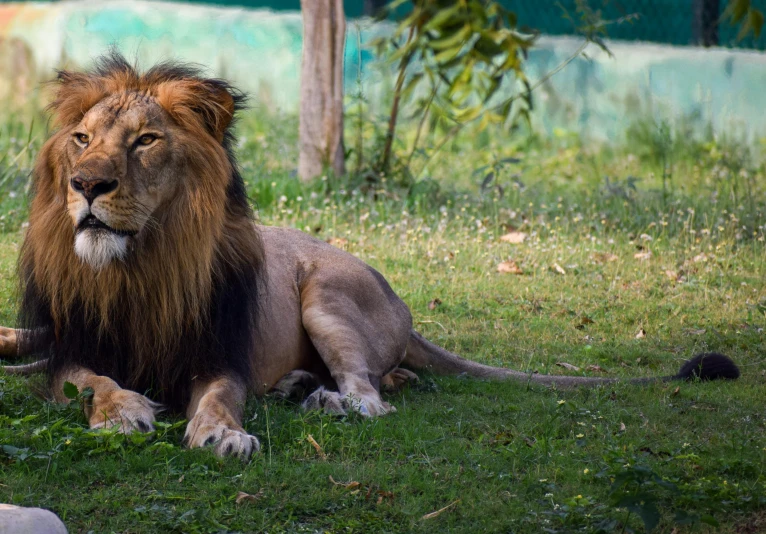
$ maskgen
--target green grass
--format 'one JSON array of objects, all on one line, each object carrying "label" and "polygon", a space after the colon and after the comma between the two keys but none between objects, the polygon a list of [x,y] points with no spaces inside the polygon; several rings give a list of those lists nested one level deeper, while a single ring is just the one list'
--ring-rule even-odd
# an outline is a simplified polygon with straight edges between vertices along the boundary
[{"label": "green grass", "polygon": [[[376,420],[301,412],[297,405],[268,398],[250,400],[245,427],[261,439],[262,450],[248,465],[180,447],[185,423],[176,415],[163,415],[155,433],[128,437],[104,431],[90,432],[77,408],[53,406],[30,394],[35,380],[0,375],[0,501],[54,509],[72,532],[599,532],[640,532],[657,520],[656,532],[758,532],[766,522],[764,347],[766,301],[764,231],[764,168],[747,150],[734,143],[668,138],[658,143],[654,125],[641,125],[628,148],[588,148],[565,136],[553,145],[527,139],[513,143],[501,135],[466,135],[453,142],[417,176],[326,178],[305,186],[290,176],[296,159],[293,119],[274,121],[252,116],[241,125],[240,159],[262,223],[296,227],[337,242],[381,271],[411,308],[417,328],[433,341],[474,360],[530,371],[622,377],[671,374],[694,352],[713,350],[731,355],[744,374],[738,382],[666,384],[558,391],[516,384],[424,376],[419,384],[387,398],[399,411]],[[0,195],[0,221],[7,221],[0,242],[0,320],[13,322],[14,266],[26,210],[21,202],[32,158],[18,158]],[[495,165],[493,188],[479,188],[488,170],[474,171],[512,155],[523,161]],[[511,228],[528,234],[525,243],[512,245],[498,239]],[[524,274],[498,274],[498,263],[514,260]],[[0,140],[0,153],[14,157],[25,145]],[[583,369],[571,372],[555,364],[564,362]],[[236,504],[238,491],[256,496]],[[452,504],[433,518],[422,517]]]}]

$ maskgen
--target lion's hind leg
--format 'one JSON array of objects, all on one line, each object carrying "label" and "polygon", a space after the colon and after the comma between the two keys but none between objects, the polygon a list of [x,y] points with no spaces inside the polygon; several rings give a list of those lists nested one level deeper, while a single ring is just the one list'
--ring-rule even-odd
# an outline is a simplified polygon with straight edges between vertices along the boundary
[{"label": "lion's hind leg", "polygon": [[[397,297],[380,273],[350,256],[338,253],[328,254],[333,260],[320,263],[301,287],[301,317],[304,328],[337,387],[341,405],[345,402],[348,408],[366,416],[375,417],[395,411],[393,407],[382,399],[379,391],[382,379],[400,364],[404,358],[412,325],[411,315],[406,305]],[[327,399],[328,392],[316,391],[313,395]]]},{"label": "lion's hind leg", "polygon": [[[304,326],[338,388],[337,392],[321,388],[312,393],[302,405],[308,409],[321,409],[330,413],[345,413],[352,410],[369,417],[380,416],[395,411],[394,407],[382,399],[379,392],[380,382],[384,375],[399,362],[396,355],[404,353],[404,347],[393,346],[389,351],[387,346],[376,351],[360,332],[352,319],[342,313],[330,313],[316,308],[304,310],[303,317]],[[381,334],[379,340],[395,337]],[[390,358],[380,357],[381,352]]]},{"label": "lion's hind leg", "polygon": [[304,370],[295,370],[288,373],[279,380],[272,388],[269,392],[272,395],[284,399],[295,399],[302,400],[320,387],[321,381],[318,375]]},{"label": "lion's hind leg", "polygon": [[347,414],[350,407],[349,400],[341,396],[339,392],[328,390],[324,387],[320,387],[307,397],[301,405],[303,409],[309,411],[316,410],[335,415],[343,415]]},{"label": "lion's hind leg", "polygon": [[351,406],[346,398],[342,397],[338,391],[333,391],[321,385],[321,381],[317,375],[303,370],[294,370],[287,374],[274,385],[269,394],[284,399],[293,399],[302,400],[301,407],[307,411],[317,410],[336,415],[346,415]]},{"label": "lion's hind leg", "polygon": [[394,392],[402,389],[409,384],[414,383],[419,381],[418,375],[409,370],[398,367],[384,376],[381,380],[381,389],[387,392]]},{"label": "lion's hind leg", "polygon": [[345,415],[352,411],[368,417],[384,415],[396,411],[395,407],[382,400],[377,392],[375,396],[362,394],[352,391],[344,395],[337,391],[333,391],[320,387],[305,399],[301,406],[306,411],[319,410],[332,415]]}]

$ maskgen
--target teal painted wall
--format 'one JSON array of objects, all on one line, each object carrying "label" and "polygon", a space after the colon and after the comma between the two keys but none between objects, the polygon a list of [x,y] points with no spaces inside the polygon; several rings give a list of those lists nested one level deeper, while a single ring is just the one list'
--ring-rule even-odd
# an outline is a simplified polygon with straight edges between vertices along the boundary
[{"label": "teal painted wall", "polygon": [[[638,18],[629,23],[613,24],[608,27],[608,36],[614,39],[647,41],[679,45],[689,45],[694,43],[693,26],[693,0],[590,0],[591,7],[600,9],[605,20],[616,20],[628,14],[637,14]],[[577,0],[501,0],[500,3],[517,14],[519,25],[539,30],[544,34],[559,35],[570,35],[574,33],[574,23],[565,13],[576,19]],[[208,0],[193,2],[186,0],[176,0],[182,3],[210,4],[254,8],[265,8],[282,11],[300,10],[300,0]],[[725,23],[719,25],[719,45],[763,49],[766,45],[766,39],[750,37],[741,41],[736,40],[738,28]],[[345,0],[344,6],[348,19],[363,16],[364,0]],[[754,0],[754,5],[766,11],[766,0]],[[725,10],[730,0],[720,0],[720,14]]]},{"label": "teal painted wall", "polygon": [[[85,0],[45,3],[0,4],[0,104],[36,96],[40,82],[51,78],[55,66],[85,67],[113,44],[145,66],[171,58],[203,64],[211,75],[227,78],[251,94],[254,102],[269,109],[296,112],[299,99],[302,22],[299,13],[214,7],[192,4],[180,8],[176,3],[118,0],[107,2]],[[675,118],[698,116],[718,131],[756,138],[766,137],[766,123],[762,119],[766,101],[766,54],[751,51],[664,46],[614,40],[609,44],[613,58],[592,47],[539,89],[532,118],[536,129],[550,133],[559,127],[598,140],[616,139],[632,121],[654,115]],[[361,68],[362,87],[369,102],[378,106],[390,99],[392,77],[365,46],[374,36],[390,32],[393,25],[365,20],[349,20],[345,59],[345,82],[347,95],[357,90],[356,81]],[[543,37],[531,53],[525,68],[532,82],[571,55],[581,41],[570,37]]]},{"label": "teal painted wall", "polygon": [[[693,44],[693,0],[590,0],[590,5],[601,10],[604,20],[615,20],[628,14],[637,14],[638,18],[629,23],[613,24],[608,27],[608,36],[613,39],[636,40],[681,45]],[[577,0],[500,0],[501,4],[518,15],[519,26],[526,26],[551,35],[573,35],[575,23],[565,13],[576,19]],[[181,4],[213,5],[282,11],[300,11],[300,0],[173,0]],[[736,39],[738,28],[722,22],[719,26],[719,45],[726,46],[762,49],[766,48],[766,37],[755,38],[751,36],[740,41]],[[356,18],[364,15],[364,0],[344,0],[344,6],[347,18]],[[753,0],[754,5],[766,12],[766,0]],[[730,0],[720,0],[720,14],[724,11]],[[0,0],[2,4],[8,0]]]}]

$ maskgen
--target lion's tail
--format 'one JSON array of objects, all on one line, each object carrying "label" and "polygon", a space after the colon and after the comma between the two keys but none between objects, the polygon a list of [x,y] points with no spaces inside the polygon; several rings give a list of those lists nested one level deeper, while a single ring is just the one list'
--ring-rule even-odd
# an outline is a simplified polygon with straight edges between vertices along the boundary
[{"label": "lion's tail", "polygon": [[13,375],[28,375],[45,371],[47,367],[48,362],[47,358],[24,365],[0,366],[0,367],[6,374]]},{"label": "lion's tail", "polygon": [[687,380],[698,378],[702,380],[727,379],[737,379],[740,375],[740,371],[734,362],[726,356],[716,353],[702,353],[684,363],[676,375],[663,377],[626,379],[591,377],[559,376],[526,373],[509,369],[489,366],[464,359],[429,341],[412,329],[403,365],[415,369],[429,370],[437,374],[455,375],[464,373],[470,376],[487,379],[503,380],[510,379],[525,383],[529,382],[562,388],[599,385],[618,382],[641,383],[649,383],[658,381]]}]

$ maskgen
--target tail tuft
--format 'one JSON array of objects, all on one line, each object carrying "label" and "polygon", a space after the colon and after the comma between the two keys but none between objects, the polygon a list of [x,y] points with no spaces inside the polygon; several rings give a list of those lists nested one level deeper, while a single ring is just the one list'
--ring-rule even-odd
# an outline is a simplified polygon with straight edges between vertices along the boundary
[{"label": "tail tuft", "polygon": [[719,353],[701,353],[684,363],[677,374],[672,378],[680,380],[689,380],[696,379],[705,380],[728,379],[737,379],[740,375],[739,367],[728,357]]}]

